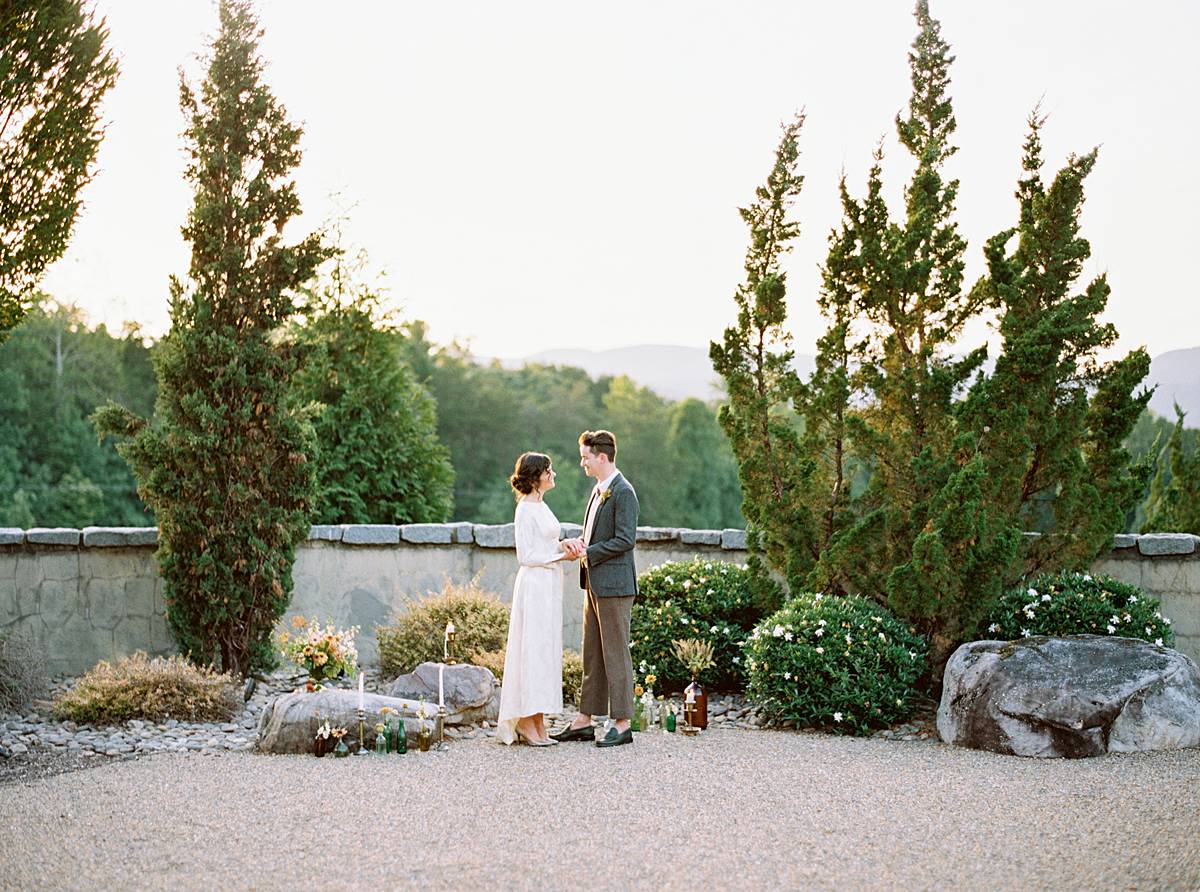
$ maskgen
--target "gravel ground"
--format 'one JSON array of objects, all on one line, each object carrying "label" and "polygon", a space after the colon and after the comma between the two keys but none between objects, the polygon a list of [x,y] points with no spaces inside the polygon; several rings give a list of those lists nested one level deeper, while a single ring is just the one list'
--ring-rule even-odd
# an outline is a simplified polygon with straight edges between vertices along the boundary
[{"label": "gravel ground", "polygon": [[14,782],[0,787],[0,889],[288,889],[377,885],[381,888],[658,888],[686,883],[695,888],[940,889],[1200,889],[1200,750],[1078,760],[1027,760],[947,747],[940,744],[717,729],[693,739],[656,733],[636,735],[634,745],[605,751],[579,742],[550,748],[502,747],[489,740],[456,741],[448,752],[322,760],[300,756],[163,754],[126,761],[106,760],[93,769]]}]

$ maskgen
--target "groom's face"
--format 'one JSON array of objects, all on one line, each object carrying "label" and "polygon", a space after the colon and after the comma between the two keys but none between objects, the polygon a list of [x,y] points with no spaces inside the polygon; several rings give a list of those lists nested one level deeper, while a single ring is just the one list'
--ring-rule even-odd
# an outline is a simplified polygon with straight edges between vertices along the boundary
[{"label": "groom's face", "polygon": [[605,469],[607,461],[606,455],[593,453],[588,446],[581,444],[579,448],[580,456],[580,465],[586,476],[600,480]]}]

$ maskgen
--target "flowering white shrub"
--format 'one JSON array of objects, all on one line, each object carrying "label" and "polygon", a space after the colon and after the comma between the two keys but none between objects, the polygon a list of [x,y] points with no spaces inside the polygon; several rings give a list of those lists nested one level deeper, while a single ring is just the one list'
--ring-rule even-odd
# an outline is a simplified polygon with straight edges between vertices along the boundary
[{"label": "flowering white shrub", "polygon": [[1160,646],[1173,646],[1173,636],[1169,619],[1161,615],[1158,600],[1148,596],[1140,589],[1107,576],[1095,576],[1068,571],[1063,573],[1039,575],[1004,593],[981,630],[982,637],[1009,640],[1034,636],[1060,636],[1076,634],[1091,634],[1142,639]]},{"label": "flowering white shrub", "polygon": [[919,699],[918,681],[928,668],[926,639],[878,604],[860,597],[800,593],[755,627],[744,647],[744,659],[748,676],[747,694],[769,720],[853,734],[903,720],[912,713]]},{"label": "flowering white shrub", "polygon": [[674,654],[673,640],[696,639],[712,644],[714,652],[714,665],[699,676],[702,684],[734,690],[742,686],[741,645],[755,624],[768,611],[778,605],[781,593],[777,585],[748,566],[697,558],[690,561],[666,563],[639,575],[639,596],[633,606],[631,621],[631,648],[635,668],[639,673],[656,672],[660,689],[681,689],[690,679],[690,674]]}]

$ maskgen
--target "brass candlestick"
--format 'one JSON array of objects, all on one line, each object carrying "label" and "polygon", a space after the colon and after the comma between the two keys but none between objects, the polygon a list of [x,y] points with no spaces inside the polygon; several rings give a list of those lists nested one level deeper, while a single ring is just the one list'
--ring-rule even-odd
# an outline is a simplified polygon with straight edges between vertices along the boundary
[{"label": "brass candlestick", "polygon": [[445,724],[447,713],[444,703],[439,704],[437,719],[437,744],[435,748],[436,751],[447,751],[449,748],[445,741],[444,734]]},{"label": "brass candlestick", "polygon": [[453,656],[453,649],[457,632],[453,621],[449,621],[446,626],[444,637],[444,663],[448,665],[456,665],[456,660]]}]

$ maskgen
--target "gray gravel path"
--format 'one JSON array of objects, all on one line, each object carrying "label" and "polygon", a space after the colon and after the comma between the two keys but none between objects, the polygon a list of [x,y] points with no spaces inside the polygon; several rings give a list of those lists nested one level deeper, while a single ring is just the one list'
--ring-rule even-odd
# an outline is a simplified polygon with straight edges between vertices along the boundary
[{"label": "gray gravel path", "polygon": [[715,730],[692,741],[677,735],[639,734],[633,746],[604,751],[581,743],[542,749],[502,746],[482,740],[454,743],[450,752],[336,760],[294,756],[164,754],[0,787],[0,889],[67,889],[578,888],[865,889],[1199,889],[1200,879],[1200,750],[1075,761],[1034,761],[961,750],[933,743],[850,739],[811,734]]}]

